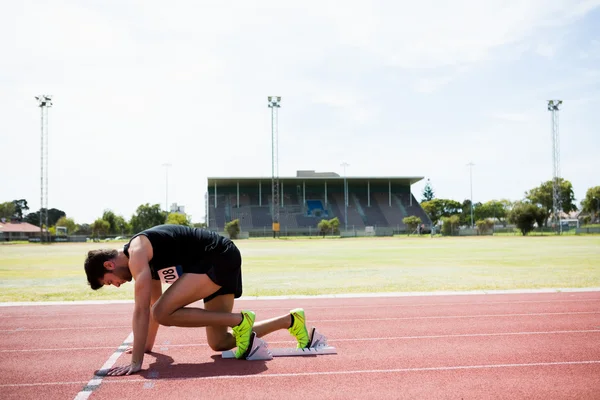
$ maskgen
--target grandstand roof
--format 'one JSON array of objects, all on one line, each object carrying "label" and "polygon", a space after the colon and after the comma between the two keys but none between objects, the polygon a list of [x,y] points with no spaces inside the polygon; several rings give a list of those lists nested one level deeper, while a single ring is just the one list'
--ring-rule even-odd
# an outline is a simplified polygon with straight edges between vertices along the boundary
[{"label": "grandstand roof", "polygon": [[[351,176],[347,176],[346,179],[351,182],[360,184],[361,183],[367,184],[367,182],[376,183],[376,182],[385,183],[391,182],[398,184],[407,184],[411,185],[425,178],[423,177],[382,176],[369,176],[365,177]],[[211,186],[223,186],[234,185],[238,183],[257,183],[260,181],[271,181],[272,177],[208,177],[208,185]],[[313,176],[279,177],[279,182],[290,183],[300,183],[304,181],[322,182],[343,181],[345,177],[337,175],[339,176]]]}]

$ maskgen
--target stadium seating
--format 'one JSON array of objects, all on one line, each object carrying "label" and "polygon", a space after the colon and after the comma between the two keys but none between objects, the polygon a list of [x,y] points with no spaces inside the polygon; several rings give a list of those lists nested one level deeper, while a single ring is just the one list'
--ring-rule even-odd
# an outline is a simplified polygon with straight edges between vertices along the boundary
[{"label": "stadium seating", "polygon": [[[406,228],[402,221],[405,216],[416,215],[427,225],[432,222],[409,191],[396,191],[391,194],[391,205],[389,192],[381,190],[370,192],[370,202],[366,192],[354,192],[349,188],[349,203],[347,208],[348,230],[364,230],[366,226],[391,229],[402,233]],[[345,228],[344,193],[335,187],[329,188],[326,200],[324,191],[320,192],[312,187],[304,192],[294,186],[280,193],[279,204],[283,201],[284,205],[279,207],[280,232],[290,234],[316,234],[318,223],[323,219],[339,218],[341,230]],[[259,190],[239,191],[239,198],[235,188],[223,188],[220,194],[216,196],[217,204],[216,208],[214,194],[208,197],[209,203],[207,209],[209,213],[208,223],[211,230],[223,231],[226,223],[239,218],[242,230],[259,234],[272,231],[272,200],[269,187],[263,185],[262,202],[259,202]],[[306,205],[302,202],[306,197]]]}]

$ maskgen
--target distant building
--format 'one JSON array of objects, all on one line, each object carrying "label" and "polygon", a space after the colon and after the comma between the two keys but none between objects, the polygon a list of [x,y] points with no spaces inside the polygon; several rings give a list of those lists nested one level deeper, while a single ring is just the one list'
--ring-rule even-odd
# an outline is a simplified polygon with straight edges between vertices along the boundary
[{"label": "distant building", "polygon": [[[32,224],[25,222],[8,222],[0,221],[0,241],[5,241],[28,240],[31,238],[40,238],[40,228]],[[46,232],[45,228],[43,232]]]},{"label": "distant building", "polygon": [[170,207],[170,213],[174,213],[185,214],[185,206],[179,205],[177,203],[173,203]]},{"label": "distant building", "polygon": [[[321,220],[337,218],[344,231],[359,231],[372,234],[372,227],[378,232],[406,232],[407,228],[402,220],[408,216],[417,216],[426,227],[431,226],[431,220],[412,193],[412,186],[424,178],[419,176],[341,176],[334,172],[318,172],[314,170],[296,170],[296,176],[280,176],[275,187],[272,176],[242,177],[208,177],[206,192],[206,219],[209,230],[223,232],[227,223],[234,220],[239,220],[242,231],[254,236],[265,235],[273,229],[277,229],[285,235],[311,235],[319,232],[318,224]],[[275,211],[278,207],[279,221],[274,225]],[[277,204],[272,204],[277,193]]]}]

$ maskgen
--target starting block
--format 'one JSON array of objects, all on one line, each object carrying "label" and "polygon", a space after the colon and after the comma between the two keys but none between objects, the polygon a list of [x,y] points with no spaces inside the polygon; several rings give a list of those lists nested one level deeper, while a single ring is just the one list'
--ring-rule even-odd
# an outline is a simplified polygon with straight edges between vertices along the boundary
[{"label": "starting block", "polygon": [[[250,344],[250,348],[245,358],[247,360],[270,360],[275,357],[301,356],[327,354],[337,354],[337,348],[327,345],[327,338],[313,327],[311,332],[309,346],[301,349],[295,348],[279,348],[269,349],[266,342],[256,336],[255,332],[252,332]],[[231,350],[222,352],[222,359],[235,358],[234,352]]]}]

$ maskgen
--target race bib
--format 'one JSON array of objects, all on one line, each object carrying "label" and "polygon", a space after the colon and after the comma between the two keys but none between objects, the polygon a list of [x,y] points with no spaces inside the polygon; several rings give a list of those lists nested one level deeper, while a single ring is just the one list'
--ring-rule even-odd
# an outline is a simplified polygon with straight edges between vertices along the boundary
[{"label": "race bib", "polygon": [[157,271],[160,280],[162,284],[171,284],[175,282],[183,273],[182,268],[179,264],[178,266],[174,266],[161,269]]}]

